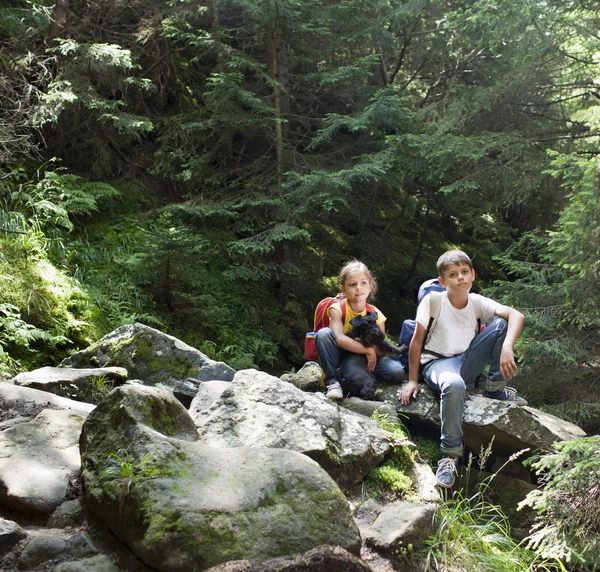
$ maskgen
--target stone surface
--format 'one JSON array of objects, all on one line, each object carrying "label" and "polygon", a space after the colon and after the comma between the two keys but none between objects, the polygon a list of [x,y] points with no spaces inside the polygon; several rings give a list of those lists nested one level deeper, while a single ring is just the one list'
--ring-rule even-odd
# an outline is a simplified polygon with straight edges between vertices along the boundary
[{"label": "stone surface", "polygon": [[85,349],[72,355],[61,363],[62,367],[82,368],[115,366],[125,368],[129,373],[130,378],[142,380],[145,385],[168,387],[172,389],[176,383],[190,378],[200,382],[210,380],[232,380],[235,371],[224,363],[212,360],[198,350],[169,335],[139,323],[121,327],[102,338]]},{"label": "stone surface", "polygon": [[77,411],[86,414],[94,409],[94,405],[80,402],[54,395],[44,391],[24,387],[20,387],[10,383],[4,382],[0,382],[0,429],[6,428],[5,422],[18,419],[19,423],[24,422],[34,417],[44,409],[68,410]]},{"label": "stone surface", "polygon": [[333,480],[316,463],[300,453],[279,449],[237,447],[233,448],[213,448],[200,440],[192,421],[183,407],[171,394],[160,389],[131,385],[115,389],[85,421],[81,439],[86,501],[91,510],[105,522],[111,531],[143,561],[157,570],[181,571],[200,570],[232,560],[263,560],[279,556],[302,553],[328,542],[358,554],[360,547],[360,538],[346,499]]},{"label": "stone surface", "polygon": [[314,394],[303,392],[294,386],[266,373],[255,370],[244,370],[237,373],[231,383],[207,382],[201,386],[190,408],[190,413],[197,427],[203,443],[217,448],[226,447],[264,447],[298,451],[317,461],[345,491],[360,482],[371,469],[380,463],[391,449],[389,440],[391,436],[374,421],[339,407],[320,393]]},{"label": "stone surface", "polygon": [[372,568],[341,547],[324,545],[313,549],[303,554],[260,561],[234,561],[210,568],[208,572],[372,572]]},{"label": "stone surface", "polygon": [[22,539],[26,538],[27,534],[17,523],[0,517],[0,558],[12,550]]},{"label": "stone surface", "polygon": [[281,380],[292,384],[303,391],[312,392],[318,391],[324,388],[323,377],[323,372],[319,364],[314,361],[307,361],[298,372],[285,374],[281,376]]},{"label": "stone surface", "polygon": [[[487,447],[493,438],[493,456],[509,457],[522,449],[551,451],[554,443],[558,441],[568,441],[585,436],[585,432],[574,424],[528,406],[520,406],[487,398],[477,395],[471,395],[465,402],[463,422],[464,444],[477,453],[483,448]],[[397,389],[389,388],[386,394],[386,399],[395,405],[399,414],[409,428],[414,428],[416,432],[424,429],[439,434],[440,421],[439,410],[439,398],[426,386],[421,383],[419,396],[407,406],[402,406],[397,398]]]},{"label": "stone surface", "polygon": [[69,475],[79,471],[80,463],[78,444],[79,437],[86,414],[78,411],[45,409],[32,420],[15,426],[0,432],[0,506],[25,514],[40,515],[49,515],[67,499],[68,481]]},{"label": "stone surface", "polygon": [[96,395],[100,397],[115,385],[121,384],[127,380],[128,374],[127,369],[120,367],[90,368],[83,369],[51,367],[47,366],[33,371],[19,374],[13,379],[13,383],[19,386],[37,389],[73,399],[90,403],[94,403],[100,400]]},{"label": "stone surface", "polygon": [[53,572],[123,572],[107,555],[98,555],[89,558],[61,563],[53,569]]},{"label": "stone surface", "polygon": [[383,506],[371,499],[362,505],[357,512],[357,520],[361,534],[367,545],[377,549],[382,552],[393,554],[411,545],[416,549],[423,547],[424,543],[433,531],[433,517],[436,508],[435,504],[427,504],[403,502],[398,502]]},{"label": "stone surface", "polygon": [[30,570],[45,562],[61,555],[68,551],[69,547],[69,543],[62,539],[52,536],[39,535],[32,537],[24,548],[18,563],[18,568],[24,570]]}]

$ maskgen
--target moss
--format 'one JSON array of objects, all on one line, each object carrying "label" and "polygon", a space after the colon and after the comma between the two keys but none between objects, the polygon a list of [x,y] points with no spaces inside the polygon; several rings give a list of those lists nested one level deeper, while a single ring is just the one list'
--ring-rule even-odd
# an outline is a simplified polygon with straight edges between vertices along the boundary
[{"label": "moss", "polygon": [[338,466],[342,464],[342,459],[341,457],[342,449],[339,443],[333,440],[333,439],[326,435],[325,437],[326,445],[326,454],[328,458],[333,464]]},{"label": "moss", "polygon": [[180,423],[176,416],[176,412],[173,405],[163,399],[152,396],[148,396],[144,403],[143,409],[144,423],[158,431],[172,437],[178,435],[180,428]]},{"label": "moss", "polygon": [[176,379],[183,379],[197,375],[199,368],[195,365],[186,357],[170,354],[168,358],[164,359],[156,355],[154,347],[154,340],[150,334],[139,334],[134,337],[130,344],[133,348],[131,356],[147,374],[152,375],[161,374],[158,376],[165,380],[170,377]]}]

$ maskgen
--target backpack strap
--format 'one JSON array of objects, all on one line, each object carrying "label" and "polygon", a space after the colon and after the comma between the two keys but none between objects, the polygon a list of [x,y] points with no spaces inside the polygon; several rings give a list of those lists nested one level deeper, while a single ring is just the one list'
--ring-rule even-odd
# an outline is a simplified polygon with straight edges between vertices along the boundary
[{"label": "backpack strap", "polygon": [[469,295],[469,299],[473,306],[477,320],[477,326],[476,335],[481,331],[482,321],[482,314],[481,299],[477,296],[473,296]]},{"label": "backpack strap", "polygon": [[426,331],[424,340],[423,349],[425,349],[425,347],[430,340],[432,334],[434,329],[437,324],[441,311],[442,296],[442,292],[432,292],[429,294],[430,298],[430,319]]},{"label": "backpack strap", "polygon": [[[441,312],[442,292],[430,292],[430,320],[426,332],[423,347],[423,351],[430,340],[434,329],[437,324]],[[477,322],[476,336],[481,331],[482,313],[481,301],[479,297],[471,296],[469,293],[469,300],[473,305]],[[435,352],[428,351],[431,355],[436,355]]]}]

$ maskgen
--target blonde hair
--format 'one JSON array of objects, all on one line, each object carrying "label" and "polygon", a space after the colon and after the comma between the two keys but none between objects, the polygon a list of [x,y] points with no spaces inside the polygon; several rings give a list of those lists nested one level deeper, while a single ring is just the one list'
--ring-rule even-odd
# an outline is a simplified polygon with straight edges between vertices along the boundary
[{"label": "blonde hair", "polygon": [[355,259],[345,263],[341,269],[339,275],[339,282],[341,286],[344,286],[347,279],[350,274],[358,272],[362,272],[366,274],[371,286],[371,290],[368,298],[374,297],[378,288],[376,279],[372,273],[365,264]]},{"label": "blonde hair", "polygon": [[469,256],[463,251],[455,249],[447,251],[438,258],[437,265],[437,271],[439,276],[444,277],[444,273],[448,266],[455,264],[457,265],[466,264],[473,270],[473,265]]}]

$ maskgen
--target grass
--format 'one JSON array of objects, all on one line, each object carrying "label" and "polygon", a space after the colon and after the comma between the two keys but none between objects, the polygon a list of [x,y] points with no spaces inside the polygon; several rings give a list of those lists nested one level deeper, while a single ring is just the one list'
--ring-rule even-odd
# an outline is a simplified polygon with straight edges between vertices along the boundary
[{"label": "grass", "polygon": [[[468,496],[464,488],[452,492],[446,491],[446,497],[436,510],[436,529],[427,543],[428,548],[424,560],[424,572],[523,572],[528,571],[543,572],[554,572],[567,571],[559,560],[541,558],[536,552],[528,549],[511,537],[510,523],[500,507],[493,504],[486,500],[485,494],[495,476],[501,470],[483,480],[476,488],[476,492]],[[491,451],[492,442],[486,449],[482,450],[479,460],[480,469],[484,468]],[[467,466],[467,482],[474,461],[471,454]],[[510,457],[508,462],[513,461],[525,451],[521,451]]]}]

